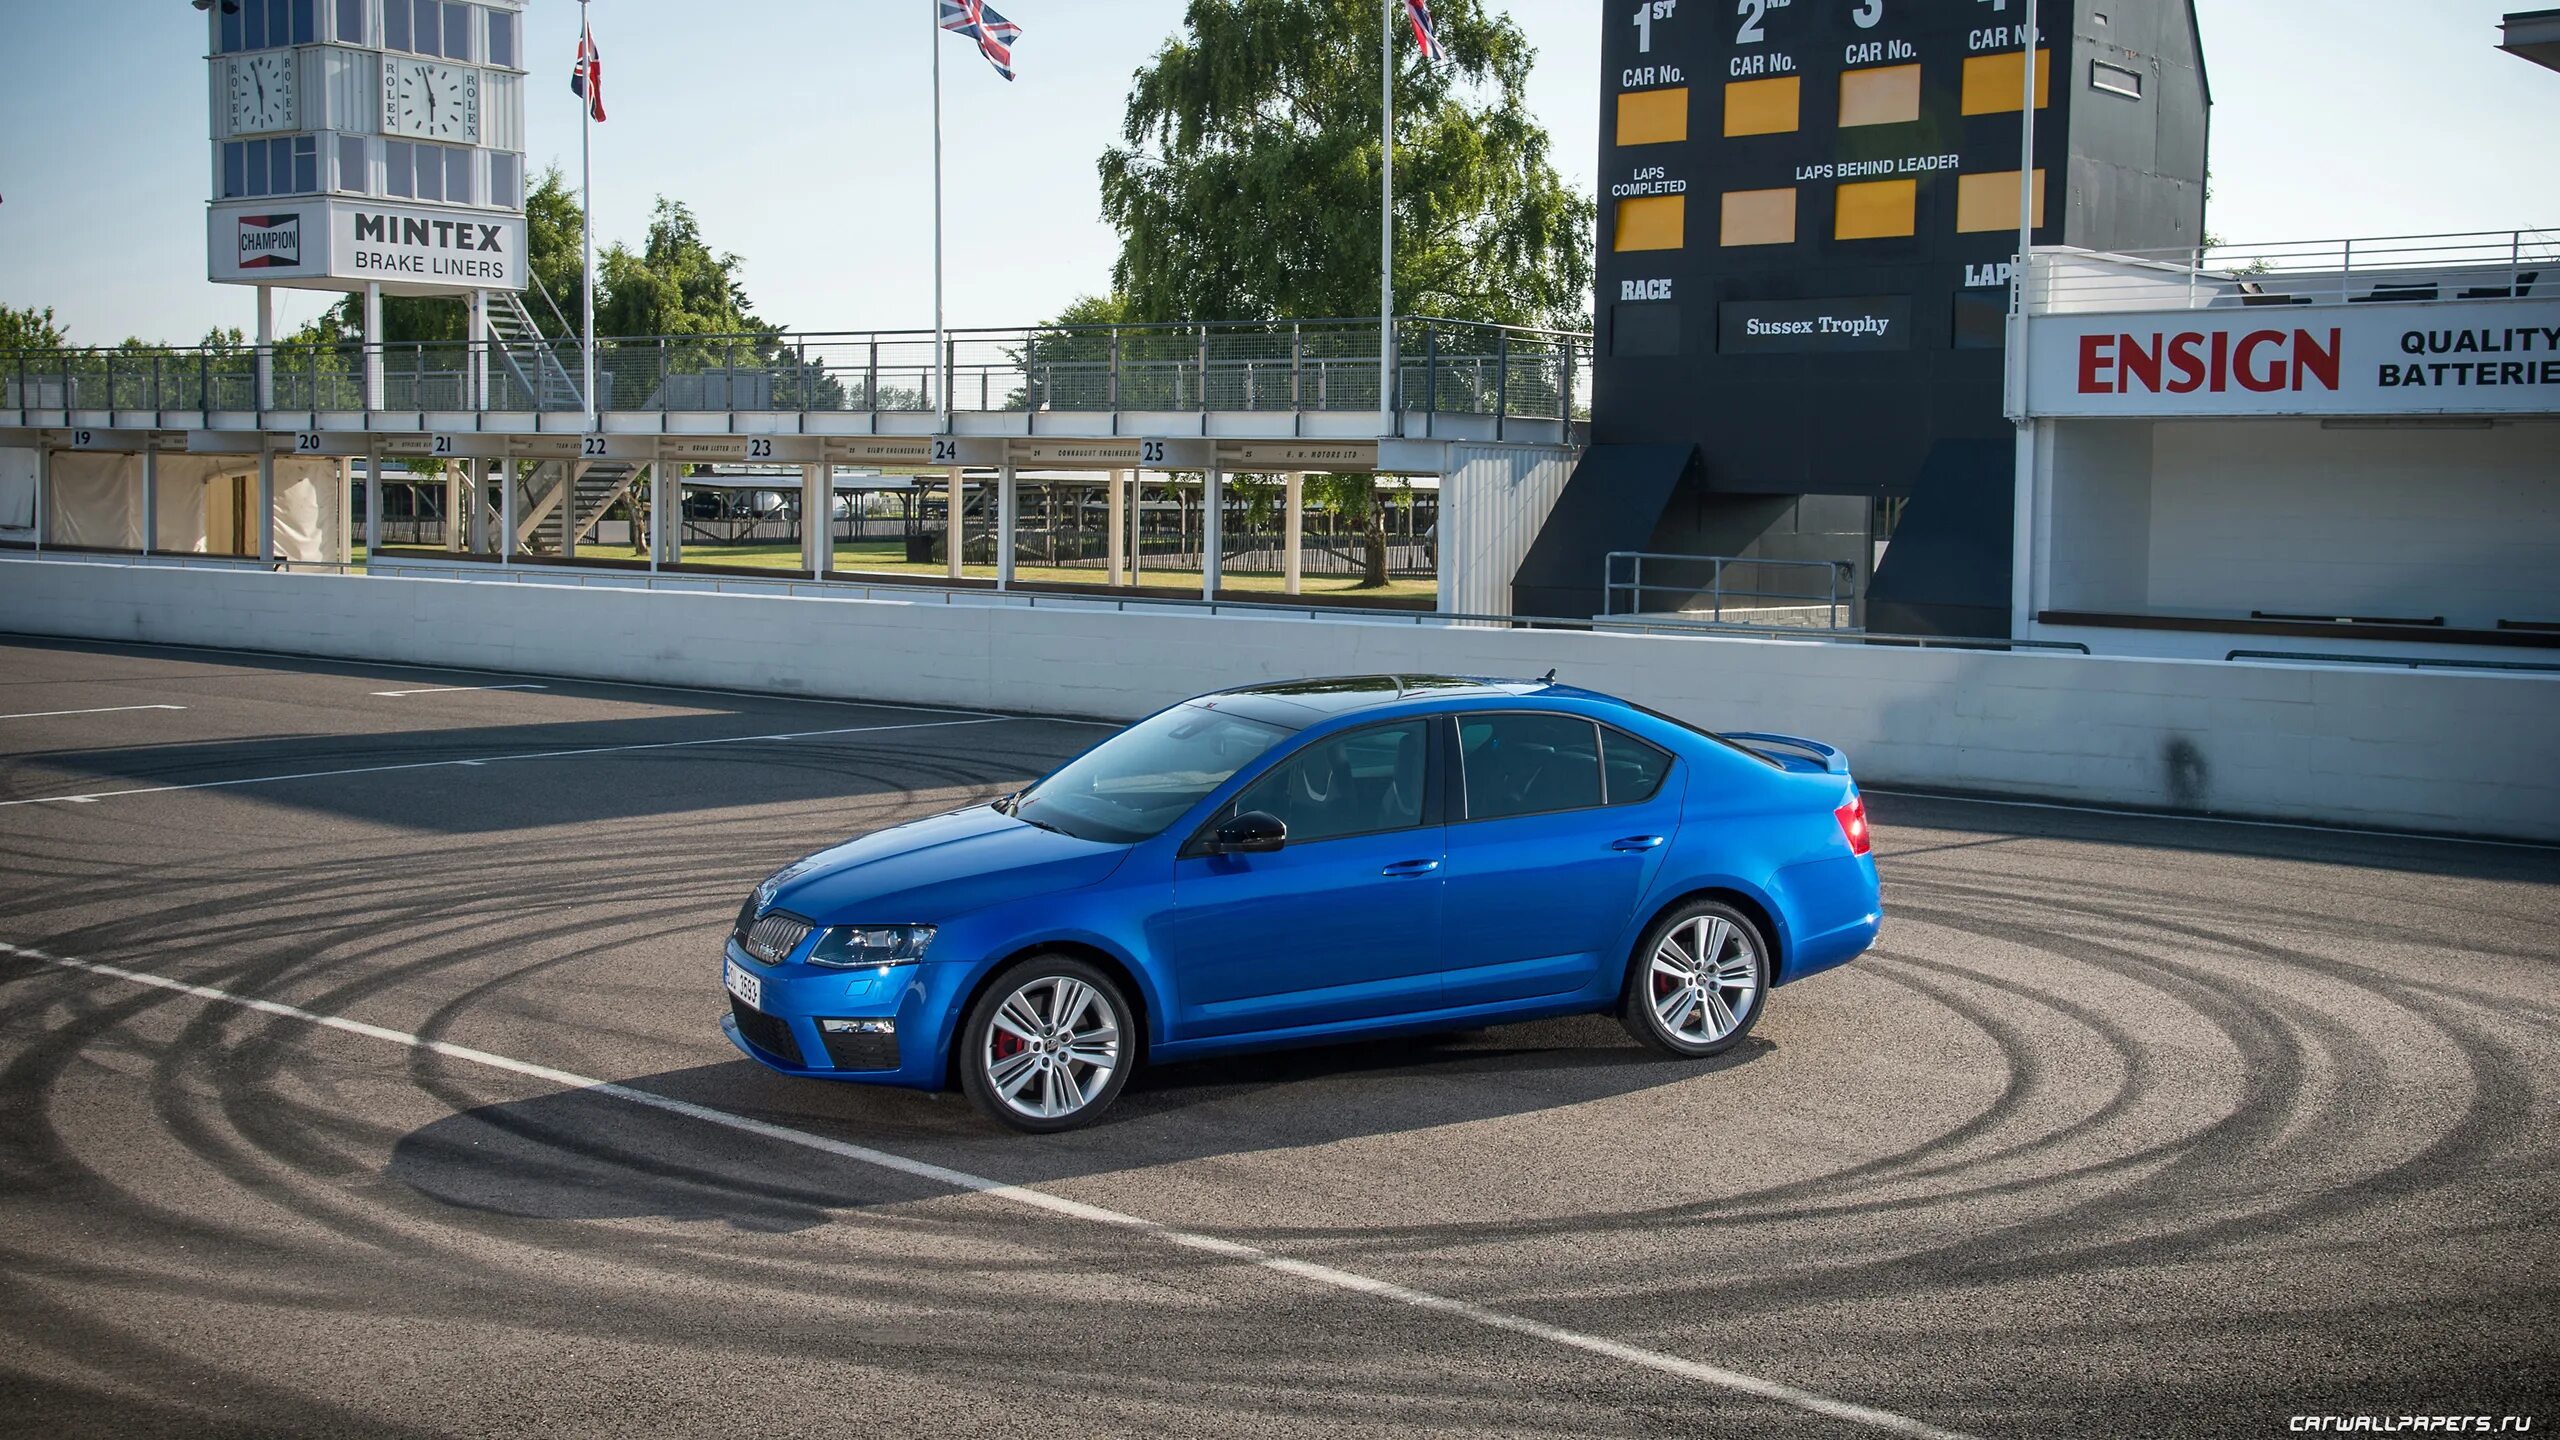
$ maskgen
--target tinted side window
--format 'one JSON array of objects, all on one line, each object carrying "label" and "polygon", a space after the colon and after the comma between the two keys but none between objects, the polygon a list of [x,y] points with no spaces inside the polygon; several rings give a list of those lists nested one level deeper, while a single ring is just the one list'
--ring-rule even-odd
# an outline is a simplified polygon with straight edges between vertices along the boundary
[{"label": "tinted side window", "polygon": [[1488,819],[1601,806],[1602,776],[1595,723],[1570,716],[1522,713],[1461,716],[1458,721],[1468,819]]},{"label": "tinted side window", "polygon": [[1264,811],[1284,821],[1289,845],[1419,826],[1423,814],[1428,722],[1418,720],[1370,727],[1316,741],[1251,784],[1238,796],[1231,813]]},{"label": "tinted side window", "polygon": [[1618,730],[1603,726],[1601,730],[1606,780],[1606,800],[1611,806],[1638,803],[1651,799],[1658,791],[1669,768],[1670,757],[1665,751]]}]

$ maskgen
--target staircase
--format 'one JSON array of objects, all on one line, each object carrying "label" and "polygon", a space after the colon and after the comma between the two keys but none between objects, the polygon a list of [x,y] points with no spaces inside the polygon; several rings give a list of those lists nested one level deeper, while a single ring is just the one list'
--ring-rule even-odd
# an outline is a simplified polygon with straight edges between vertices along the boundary
[{"label": "staircase", "polygon": [[[488,292],[488,321],[496,363],[492,383],[516,387],[516,395],[496,398],[525,400],[541,411],[577,411],[585,409],[579,379],[566,368],[557,342],[544,335],[519,291],[493,290]],[[566,319],[561,319],[560,330],[567,332]]]},{"label": "staircase", "polygon": [[[529,554],[562,554],[564,528],[573,524],[580,545],[591,545],[595,526],[615,504],[637,490],[644,466],[631,461],[599,460],[590,462],[556,461],[540,463],[525,487],[531,498],[519,547]],[[564,497],[561,490],[564,477],[575,474],[574,491]],[[629,553],[627,546],[616,546],[618,552]]]},{"label": "staircase", "polygon": [[[540,464],[526,482],[527,508],[520,523],[519,546],[525,553],[558,555],[566,551],[565,535],[571,533],[584,543],[608,510],[635,489],[643,467],[630,461],[600,460],[589,462],[556,461]],[[569,342],[546,336],[520,291],[489,291],[488,322],[496,362],[492,383],[516,386],[516,397],[547,413],[585,409],[579,377],[568,370],[561,347]],[[568,324],[537,279],[534,284],[564,338],[571,331]]]}]

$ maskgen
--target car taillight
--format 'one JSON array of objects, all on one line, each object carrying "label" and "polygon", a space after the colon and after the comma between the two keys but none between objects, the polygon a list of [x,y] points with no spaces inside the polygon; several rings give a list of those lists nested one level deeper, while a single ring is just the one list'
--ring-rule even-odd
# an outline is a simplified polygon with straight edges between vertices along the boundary
[{"label": "car taillight", "polygon": [[1834,811],[1835,817],[1841,827],[1853,854],[1865,855],[1871,852],[1871,834],[1863,797],[1853,793],[1848,801]]}]

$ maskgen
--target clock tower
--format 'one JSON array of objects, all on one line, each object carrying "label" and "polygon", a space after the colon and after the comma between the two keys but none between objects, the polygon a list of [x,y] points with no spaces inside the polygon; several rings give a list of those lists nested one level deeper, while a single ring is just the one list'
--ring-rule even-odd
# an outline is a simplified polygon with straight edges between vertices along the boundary
[{"label": "clock tower", "polygon": [[475,339],[485,333],[485,292],[526,287],[524,0],[210,0],[207,8],[211,149],[207,271],[212,281],[260,286],[260,343],[271,342],[269,286],[363,292],[369,296],[367,340],[379,341],[378,300],[383,293],[469,296]]}]

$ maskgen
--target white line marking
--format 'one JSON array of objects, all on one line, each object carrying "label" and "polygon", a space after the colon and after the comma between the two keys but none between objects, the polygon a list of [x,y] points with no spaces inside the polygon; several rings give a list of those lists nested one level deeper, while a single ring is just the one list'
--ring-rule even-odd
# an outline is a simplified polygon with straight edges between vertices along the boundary
[{"label": "white line marking", "polygon": [[2560,847],[2545,843],[2479,838],[2444,834],[2190,814],[2062,802],[2009,799],[1885,788],[1860,784],[1861,792],[1927,801],[2055,811],[2168,822],[2285,830],[2353,837],[2408,840],[2463,845],[2550,851]]},{"label": "white line marking", "polygon": [[149,710],[182,711],[188,707],[172,704],[145,704],[126,706],[44,712],[30,712],[0,716],[0,720],[6,720],[76,716]]},{"label": "white line marking", "polygon": [[70,795],[0,801],[0,808],[38,804],[90,803],[100,799],[279,783],[302,780],[451,767],[471,767],[504,762],[577,758],[597,755],[756,742],[784,742],[856,734],[972,726],[1003,722],[1006,717],[838,728],[789,734],[763,734],[494,755],[461,759],[446,759],[261,776]]},{"label": "white line marking", "polygon": [[456,693],[492,691],[542,691],[549,687],[539,684],[501,684],[496,685],[441,687],[419,689],[370,692],[375,697],[402,697]]},{"label": "white line marking", "polygon": [[1829,1397],[1795,1386],[1572,1330],[1330,1266],[1280,1256],[1251,1246],[958,1170],[498,1054],[250,996],[0,942],[0,953],[292,1019],[638,1105],[1044,1212],[1132,1231],[1172,1245],[1237,1260],[1330,1288],[1350,1291],[1617,1360],[1626,1364],[1754,1396],[1842,1422],[1933,1440],[1972,1440],[1963,1434],[1902,1415]]}]

